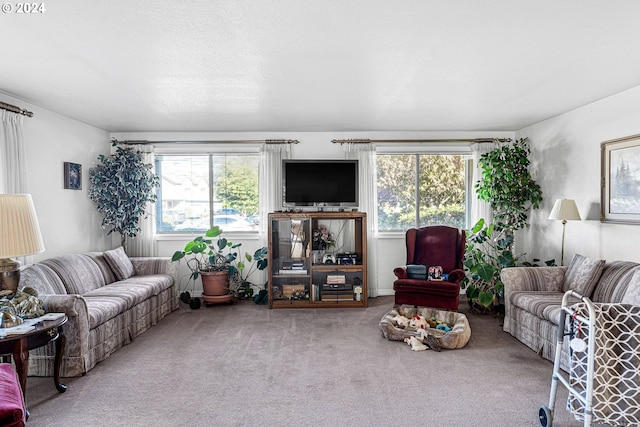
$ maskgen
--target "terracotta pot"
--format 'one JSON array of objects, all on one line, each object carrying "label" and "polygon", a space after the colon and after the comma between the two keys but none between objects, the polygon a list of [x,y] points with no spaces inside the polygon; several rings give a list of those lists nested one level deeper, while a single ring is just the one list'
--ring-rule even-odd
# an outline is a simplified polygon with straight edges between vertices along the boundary
[{"label": "terracotta pot", "polygon": [[203,286],[203,294],[209,296],[216,296],[225,295],[229,293],[229,286],[228,271],[221,271],[217,272],[200,272]]}]

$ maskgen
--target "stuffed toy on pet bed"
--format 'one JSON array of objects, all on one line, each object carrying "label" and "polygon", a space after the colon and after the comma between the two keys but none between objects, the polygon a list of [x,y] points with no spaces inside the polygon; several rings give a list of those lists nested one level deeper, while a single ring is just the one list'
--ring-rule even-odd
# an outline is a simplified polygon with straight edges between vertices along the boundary
[{"label": "stuffed toy on pet bed", "polygon": [[429,319],[435,318],[451,326],[449,333],[443,330],[430,327],[424,328],[428,333],[436,337],[443,349],[458,349],[464,347],[471,337],[471,330],[467,319],[465,315],[460,313],[450,311],[446,311],[423,307],[400,306],[395,307],[384,315],[379,323],[379,327],[384,337],[389,340],[400,341],[412,336],[419,337],[418,327],[423,327],[419,323],[417,327],[410,325],[404,319],[411,319],[417,317]]}]

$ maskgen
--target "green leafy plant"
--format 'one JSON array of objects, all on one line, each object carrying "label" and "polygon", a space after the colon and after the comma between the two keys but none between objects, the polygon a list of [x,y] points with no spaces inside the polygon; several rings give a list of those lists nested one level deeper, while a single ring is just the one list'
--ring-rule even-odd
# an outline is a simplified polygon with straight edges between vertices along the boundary
[{"label": "green leafy plant", "polygon": [[[487,310],[498,305],[503,295],[503,285],[500,278],[502,268],[520,265],[534,265],[541,260],[535,259],[531,262],[522,261],[524,254],[515,255],[513,251],[515,241],[514,232],[528,225],[528,215],[531,209],[538,208],[542,198],[542,191],[539,185],[533,180],[529,171],[530,159],[530,149],[526,137],[509,144],[496,144],[496,149],[481,156],[478,164],[482,169],[482,178],[474,185],[479,199],[489,202],[493,212],[494,224],[486,224],[484,219],[480,219],[468,233],[464,264],[469,275],[462,281],[470,304],[475,304]],[[545,261],[546,265],[555,265],[555,260]]]},{"label": "green leafy plant", "polygon": [[498,145],[496,149],[482,155],[479,160],[479,165],[482,169],[482,178],[474,185],[479,199],[489,203],[493,212],[495,226],[506,233],[512,235],[516,231],[527,226],[529,211],[533,208],[537,209],[542,199],[542,191],[539,185],[533,180],[529,171],[530,159],[529,161],[530,149],[526,138],[522,138],[510,144]]},{"label": "green leafy plant", "polygon": [[[205,236],[197,236],[186,244],[183,250],[176,251],[172,257],[172,261],[178,261],[185,259],[186,265],[191,272],[190,278],[196,280],[199,276],[201,272],[206,272],[230,270],[230,266],[234,268],[232,264],[237,258],[238,254],[236,250],[241,244],[234,244],[222,236],[222,229],[218,226],[214,226],[205,232]],[[229,273],[230,277],[235,271]]]},{"label": "green leafy plant", "polygon": [[214,226],[205,232],[204,236],[197,236],[186,244],[183,250],[176,251],[172,257],[172,262],[184,260],[191,273],[185,289],[191,282],[195,289],[195,280],[199,277],[201,272],[227,271],[230,282],[230,290],[235,293],[237,297],[247,298],[253,295],[252,284],[249,280],[250,276],[257,271],[266,269],[268,261],[267,256],[268,251],[266,247],[259,248],[253,255],[246,252],[242,253],[239,249],[243,243],[233,243],[223,236],[223,230],[218,226]]},{"label": "green leafy plant", "polygon": [[126,248],[126,237],[134,238],[141,231],[139,225],[140,219],[148,215],[147,208],[149,202],[154,203],[157,199],[155,188],[159,187],[159,177],[152,172],[152,165],[144,163],[142,153],[132,147],[122,147],[117,140],[112,139],[112,146],[119,146],[113,154],[98,156],[99,164],[89,170],[90,188],[88,194],[91,200],[96,203],[98,212],[104,215],[101,225],[104,228],[110,227],[108,234],[118,232],[121,236],[121,245]]},{"label": "green leafy plant", "polygon": [[235,267],[237,273],[232,277],[233,287],[238,298],[249,298],[253,296],[254,292],[254,287],[259,288],[248,279],[257,271],[265,270],[268,264],[268,251],[266,247],[263,247],[256,250],[252,256],[249,252],[241,253],[232,266]]},{"label": "green leafy plant", "polygon": [[[499,275],[503,268],[518,266],[539,266],[540,259],[534,258],[531,262],[524,259],[525,254],[514,254],[512,249],[513,241],[513,236],[500,231],[492,224],[486,224],[484,219],[480,219],[468,233],[465,254],[463,262],[465,268],[469,274],[461,281],[467,297],[471,305],[484,310],[489,310],[500,305],[500,300],[503,296],[504,286]],[[544,262],[547,266],[555,265],[555,260],[549,260]]]}]

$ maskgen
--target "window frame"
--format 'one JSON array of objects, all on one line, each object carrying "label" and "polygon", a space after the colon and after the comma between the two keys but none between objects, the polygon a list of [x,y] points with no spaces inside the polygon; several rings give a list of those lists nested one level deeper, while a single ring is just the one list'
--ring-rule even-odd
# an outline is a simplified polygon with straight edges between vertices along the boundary
[{"label": "window frame", "polygon": [[[378,155],[461,155],[465,156],[465,230],[471,227],[472,216],[472,205],[471,201],[473,194],[473,155],[470,142],[459,142],[435,143],[396,144],[381,144],[376,147],[376,162]],[[379,229],[379,223],[376,225],[378,237],[384,238],[387,237],[397,238],[406,234],[406,230],[385,230]],[[419,181],[419,173],[416,173],[416,180],[415,184],[416,188],[416,214],[413,227],[416,227],[418,223],[419,209],[418,191]],[[374,178],[376,182],[376,193],[377,191],[377,176]]]},{"label": "window frame", "polygon": [[[154,152],[155,156],[207,156],[209,164],[209,183],[213,182],[213,172],[211,166],[211,156],[219,155],[236,156],[248,155],[255,156],[260,159],[260,145],[253,144],[213,143],[200,144],[194,143],[177,143],[161,146],[157,146]],[[156,219],[154,218],[153,224],[155,240],[184,240],[185,236],[192,238],[205,233],[201,231],[167,232],[159,232],[156,227]],[[258,227],[254,230],[241,231],[237,230],[233,231],[225,231],[225,235],[231,236],[235,235],[247,240],[258,240],[263,231],[259,223]],[[210,215],[212,214],[214,201],[209,199],[209,209]],[[209,188],[209,194],[211,194],[211,185]],[[154,208],[154,213],[157,212]]]}]

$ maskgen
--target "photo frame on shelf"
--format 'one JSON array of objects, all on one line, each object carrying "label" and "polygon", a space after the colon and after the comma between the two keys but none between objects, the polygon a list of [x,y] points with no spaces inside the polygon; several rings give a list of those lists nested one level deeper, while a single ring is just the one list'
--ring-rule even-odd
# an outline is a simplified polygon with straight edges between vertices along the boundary
[{"label": "photo frame on shelf", "polygon": [[82,188],[82,165],[80,164],[69,162],[64,162],[64,189],[81,190]]},{"label": "photo frame on shelf", "polygon": [[601,222],[632,224],[640,224],[640,134],[607,141],[601,143]]}]

